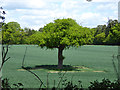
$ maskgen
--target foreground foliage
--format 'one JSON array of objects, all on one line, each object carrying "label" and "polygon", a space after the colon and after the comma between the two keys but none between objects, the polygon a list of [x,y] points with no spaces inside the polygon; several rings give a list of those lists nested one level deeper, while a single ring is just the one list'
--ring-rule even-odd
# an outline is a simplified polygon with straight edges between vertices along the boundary
[{"label": "foreground foliage", "polygon": [[[90,86],[89,87],[85,89],[90,90],[120,90],[120,84],[117,80],[113,82],[108,79],[103,78],[101,82],[96,80],[97,81],[90,82]],[[80,81],[78,81],[78,84],[75,84],[71,81],[67,81],[67,79],[62,79],[62,82],[59,83],[61,83],[63,88],[58,88],[54,86],[50,89],[55,90],[59,90],[57,89],[64,90],[84,90],[82,86],[82,82]],[[12,86],[14,87],[11,87],[10,83],[9,85],[9,80],[6,78],[2,80],[2,89],[7,90],[12,90],[13,88],[19,90],[25,90],[23,89],[28,90],[29,90],[29,89],[22,87],[25,86],[21,83],[13,84]],[[48,90],[51,88],[45,87],[47,88],[42,88],[42,90]]]},{"label": "foreground foliage", "polygon": [[97,89],[101,90],[99,89],[106,90],[120,90],[120,83],[118,81],[112,82],[108,79],[103,79],[101,82],[97,81],[97,80],[93,82],[89,82],[92,84],[88,87],[89,89],[90,90],[99,90]]}]

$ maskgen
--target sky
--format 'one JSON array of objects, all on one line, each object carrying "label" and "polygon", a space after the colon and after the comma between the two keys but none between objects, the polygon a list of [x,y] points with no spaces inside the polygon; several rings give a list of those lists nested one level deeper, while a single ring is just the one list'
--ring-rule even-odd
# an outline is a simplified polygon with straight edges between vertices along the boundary
[{"label": "sky", "polygon": [[5,21],[6,23],[14,21],[19,23],[23,29],[24,28],[26,27],[37,30],[42,27],[43,27],[47,24],[54,21],[56,19],[71,18],[75,20],[76,20],[77,23],[85,27],[94,28],[92,27],[97,27],[97,25],[101,25],[106,24],[109,19],[114,19],[112,20],[118,19],[118,1],[120,1],[120,0],[93,0],[90,2],[85,1],[87,0],[0,0],[0,7],[2,6],[3,8],[6,12],[6,19]]}]

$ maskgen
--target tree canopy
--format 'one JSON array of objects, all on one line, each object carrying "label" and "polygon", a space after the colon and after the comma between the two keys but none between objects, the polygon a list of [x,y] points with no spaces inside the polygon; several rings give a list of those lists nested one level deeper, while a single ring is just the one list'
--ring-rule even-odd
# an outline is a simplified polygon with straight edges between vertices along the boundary
[{"label": "tree canopy", "polygon": [[44,46],[48,48],[60,48],[58,47],[63,46],[65,48],[69,48],[71,46],[79,46],[87,43],[91,41],[91,38],[88,37],[92,34],[87,35],[89,34],[87,33],[90,33],[88,29],[89,28],[84,28],[76,23],[76,21],[70,18],[66,19],[58,19],[53,21],[55,22],[51,22],[45,26],[44,25],[43,32],[38,36],[42,38],[37,40],[40,42],[38,43],[41,47],[45,47]]},{"label": "tree canopy", "polygon": [[[95,31],[93,44],[94,44],[97,45],[95,44],[100,45],[120,45],[120,41],[119,38],[120,32],[119,34],[120,31],[119,30],[120,26],[117,20],[111,20],[113,19],[108,20],[108,21],[107,25],[98,25],[95,29],[94,27]],[[116,32],[116,36],[115,34]]]},{"label": "tree canopy", "polygon": [[27,37],[28,39],[29,37],[30,36],[36,32],[36,31],[32,29],[32,30],[29,28],[25,28],[23,29],[21,28],[19,23],[15,22],[9,22],[6,24],[7,23],[3,24],[2,28],[2,32],[1,30],[0,33],[2,33],[2,44],[28,44],[29,41],[27,41]]},{"label": "tree canopy", "polygon": [[20,44],[18,43],[22,42],[21,38],[19,38],[24,36],[24,35],[23,31],[20,26],[21,25],[16,22],[10,22],[8,23],[4,25],[3,24],[2,30],[2,34],[3,42],[2,40],[3,43],[14,44]]}]

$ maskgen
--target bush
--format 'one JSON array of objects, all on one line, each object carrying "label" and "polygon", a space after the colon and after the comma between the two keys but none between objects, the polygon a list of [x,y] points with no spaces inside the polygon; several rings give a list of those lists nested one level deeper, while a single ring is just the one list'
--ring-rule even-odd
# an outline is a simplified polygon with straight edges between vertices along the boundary
[{"label": "bush", "polygon": [[97,80],[93,82],[89,82],[92,84],[87,88],[90,90],[101,90],[99,89],[106,90],[120,90],[120,83],[118,81],[112,82],[108,79],[106,79],[104,78],[101,82],[97,81]]},{"label": "bush", "polygon": [[4,90],[9,88],[10,90],[11,87],[8,81],[10,80],[6,78],[5,77],[2,81],[2,88],[4,88]]},{"label": "bush", "polygon": [[83,88],[82,87],[78,87],[78,85],[75,85],[71,82],[67,82],[65,86],[64,90],[83,90]]},{"label": "bush", "polygon": [[[9,79],[8,78],[4,78],[2,81],[2,90],[13,90],[9,82]],[[13,84],[15,90],[16,89],[22,90],[23,88],[23,84],[21,83],[16,83],[18,84]]]},{"label": "bush", "polygon": [[[84,89],[87,90],[120,90],[120,83],[117,81],[119,80],[117,80],[113,82],[112,82],[108,79],[104,79],[106,78],[102,79],[102,81],[100,82],[97,80],[89,83],[92,84],[87,88],[89,89]],[[84,90],[83,88],[82,85],[81,81],[78,81],[78,86],[77,84],[73,84],[73,82],[71,81],[65,81],[67,80],[63,81],[62,85],[65,86],[59,90]],[[12,90],[12,89],[8,81],[10,81],[6,78],[2,80],[2,89],[5,90]],[[18,84],[13,84],[14,88],[20,90],[24,90],[23,85],[22,83],[16,83]],[[58,90],[58,88],[53,87],[52,90]],[[42,88],[42,90],[48,90],[48,88]],[[27,90],[26,88],[25,90]]]}]

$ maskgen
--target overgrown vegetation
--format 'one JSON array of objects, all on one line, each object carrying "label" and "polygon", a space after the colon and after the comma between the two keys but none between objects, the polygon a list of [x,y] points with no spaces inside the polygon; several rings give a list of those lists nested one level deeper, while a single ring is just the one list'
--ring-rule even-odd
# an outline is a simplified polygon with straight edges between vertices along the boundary
[{"label": "overgrown vegetation", "polygon": [[[62,90],[120,90],[120,84],[117,80],[113,81],[108,80],[110,79],[105,79],[105,78],[101,81],[95,80],[97,81],[90,82],[90,84],[88,88],[83,88],[82,83],[79,79],[78,82],[79,83],[74,84],[72,80],[70,81],[66,80],[68,79],[62,78],[65,76],[62,76],[61,79],[58,84],[57,87],[53,86],[52,88],[49,88],[49,84],[48,84],[46,88],[39,88],[37,89],[48,90],[52,90],[50,89],[55,90],[59,90],[57,89]],[[6,78],[2,80],[2,89],[5,90],[11,90],[15,89],[20,90],[28,90],[31,88],[26,89],[28,88],[24,88],[24,85],[21,83],[14,84],[10,85],[9,82],[10,81]],[[60,83],[62,87],[62,88],[59,87]],[[48,83],[50,82],[46,82]]]},{"label": "overgrown vegetation", "polygon": [[99,89],[106,90],[120,90],[120,84],[117,80],[113,82],[108,79],[104,79],[106,78],[102,79],[102,81],[100,83],[98,80],[91,82],[90,81],[91,85],[87,88],[89,88],[89,90],[99,90],[97,89],[101,90]]}]

